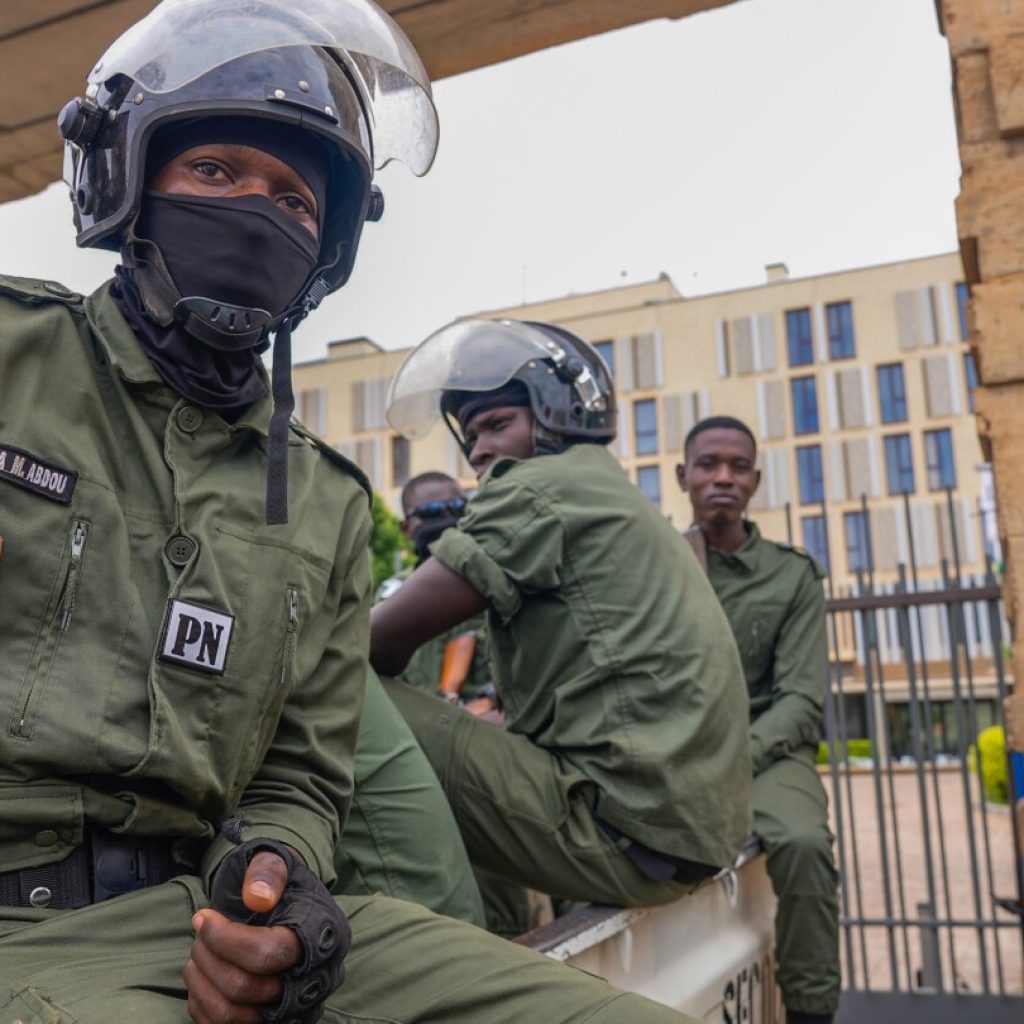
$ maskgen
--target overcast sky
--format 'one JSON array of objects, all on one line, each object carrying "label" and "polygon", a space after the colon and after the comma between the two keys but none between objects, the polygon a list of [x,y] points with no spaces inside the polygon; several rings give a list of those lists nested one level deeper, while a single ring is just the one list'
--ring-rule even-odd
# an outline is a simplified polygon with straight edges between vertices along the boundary
[{"label": "overcast sky", "polygon": [[[388,347],[412,344],[448,320],[468,313],[653,278],[663,270],[689,295],[760,283],[766,262],[785,261],[794,277],[953,250],[957,246],[953,204],[959,176],[947,47],[938,30],[933,0],[744,0],[722,9],[675,21],[655,21],[437,82],[434,93],[441,121],[441,145],[434,169],[422,180],[393,164],[377,176],[388,200],[385,219],[366,227],[353,279],[302,327],[295,339],[298,359],[320,356],[328,340],[365,334]],[[0,273],[56,278],[79,290],[91,289],[109,274],[113,257],[75,250],[66,189],[55,185],[39,196],[0,207]]]}]

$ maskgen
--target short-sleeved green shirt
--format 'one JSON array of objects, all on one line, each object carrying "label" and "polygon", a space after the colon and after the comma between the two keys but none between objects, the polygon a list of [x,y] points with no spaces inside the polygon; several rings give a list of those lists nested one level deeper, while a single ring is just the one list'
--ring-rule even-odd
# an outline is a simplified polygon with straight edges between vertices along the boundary
[{"label": "short-sleeved green shirt", "polygon": [[580,443],[563,452],[522,461],[502,458],[489,469],[457,530],[447,531],[432,547],[434,557],[472,584],[487,600],[492,665],[510,729],[552,751],[597,783],[597,816],[655,850],[707,864],[730,863],[749,834],[750,770],[747,701],[740,663],[726,618],[688,545],[635,486],[605,447]]},{"label": "short-sleeved green shirt", "polygon": [[750,698],[751,750],[755,774],[787,754],[816,748],[819,739],[827,669],[826,623],[821,569],[809,554],[793,547],[762,539],[755,524],[747,523],[748,539],[733,555],[708,547],[708,574],[732,628],[741,657]]}]

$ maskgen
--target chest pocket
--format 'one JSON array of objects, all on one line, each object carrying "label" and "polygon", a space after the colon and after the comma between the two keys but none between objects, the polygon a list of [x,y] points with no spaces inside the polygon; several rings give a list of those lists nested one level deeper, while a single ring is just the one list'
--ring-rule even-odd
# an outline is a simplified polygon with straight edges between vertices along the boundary
[{"label": "chest pocket", "polygon": [[138,771],[173,780],[176,787],[213,817],[230,808],[263,759],[273,739],[285,702],[318,658],[319,637],[306,644],[305,624],[311,619],[310,609],[322,607],[329,577],[329,568],[312,554],[285,547],[261,543],[213,529],[173,590],[151,675],[151,725],[149,749]]},{"label": "chest pocket", "polygon": [[[786,602],[758,602],[741,619],[736,639],[746,678],[752,681],[765,681],[770,674],[774,651],[787,607]],[[770,687],[770,678],[765,685]]]}]

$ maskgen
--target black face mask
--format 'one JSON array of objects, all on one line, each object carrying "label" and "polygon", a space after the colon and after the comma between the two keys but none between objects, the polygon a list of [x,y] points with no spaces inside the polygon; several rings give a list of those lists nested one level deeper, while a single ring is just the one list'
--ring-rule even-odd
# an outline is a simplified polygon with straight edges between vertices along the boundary
[{"label": "black face mask", "polygon": [[458,516],[429,519],[420,527],[414,539],[415,550],[420,565],[430,557],[429,545],[438,539],[447,530],[456,526],[459,520]]},{"label": "black face mask", "polygon": [[231,198],[177,195],[147,191],[135,231],[136,236],[154,242],[174,283],[183,297],[200,296],[235,305],[265,309],[275,318],[292,306],[319,258],[319,244],[312,234],[264,195],[247,195]]}]

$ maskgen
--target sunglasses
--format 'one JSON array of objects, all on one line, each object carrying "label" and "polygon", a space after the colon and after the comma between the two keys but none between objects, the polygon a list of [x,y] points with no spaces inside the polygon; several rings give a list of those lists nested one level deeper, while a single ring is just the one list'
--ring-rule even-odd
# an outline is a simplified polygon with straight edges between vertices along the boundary
[{"label": "sunglasses", "polygon": [[407,514],[408,519],[417,518],[426,519],[446,517],[461,517],[467,504],[467,499],[463,498],[452,498],[454,499],[429,501],[413,507]]}]

